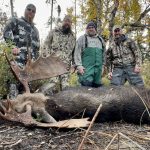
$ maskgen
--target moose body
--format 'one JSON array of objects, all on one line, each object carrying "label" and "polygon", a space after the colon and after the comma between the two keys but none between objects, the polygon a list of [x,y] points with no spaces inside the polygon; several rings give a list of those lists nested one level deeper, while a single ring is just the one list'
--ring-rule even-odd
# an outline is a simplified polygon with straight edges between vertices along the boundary
[{"label": "moose body", "polygon": [[[150,118],[143,103],[141,99],[131,87],[116,87],[114,88],[110,87],[94,88],[78,87],[80,88],[77,87],[73,88],[69,88],[54,95],[49,98],[46,105],[46,109],[56,120],[60,120],[73,117],[73,116],[79,114],[79,112],[81,117],[84,113],[84,117],[90,117],[92,118],[96,111],[99,105],[102,104],[102,107],[98,116],[96,120],[98,122],[106,122],[123,120],[127,122],[140,124],[138,123],[146,123],[150,124]],[[136,89],[137,91],[145,101],[148,107],[148,99],[150,95],[150,91],[145,89]]]},{"label": "moose body", "polygon": [[[144,123],[150,124],[150,117],[146,108],[144,102],[149,110],[150,106],[149,98],[150,94],[150,90],[144,89],[136,89],[136,91],[131,87],[114,87],[116,88],[108,87],[95,88],[77,87],[69,88],[65,90],[53,95],[45,96],[41,93],[27,93],[20,95],[14,100],[10,101],[12,107],[10,109],[14,111],[5,111],[5,108],[1,104],[2,112],[6,112],[5,116],[1,115],[1,117],[5,118],[8,120],[12,120],[12,116],[14,117],[13,120],[23,120],[20,122],[26,122],[23,124],[29,124],[31,118],[26,121],[26,115],[30,116],[28,112],[35,114],[39,114],[44,122],[54,122],[66,119],[74,118],[88,117],[92,118],[94,115],[99,105],[102,104],[101,110],[100,110],[99,114],[96,119],[97,122],[110,122],[123,120],[123,121],[137,124]],[[17,119],[16,113],[21,113],[23,117],[22,118],[20,114],[20,119]],[[139,95],[135,92],[138,91]],[[143,99],[144,103],[143,102],[141,99]]]}]

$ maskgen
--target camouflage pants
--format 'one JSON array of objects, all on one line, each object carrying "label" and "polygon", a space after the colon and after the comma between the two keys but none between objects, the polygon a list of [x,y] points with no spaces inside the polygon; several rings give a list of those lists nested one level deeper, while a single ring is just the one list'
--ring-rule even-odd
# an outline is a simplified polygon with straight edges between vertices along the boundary
[{"label": "camouflage pants", "polygon": [[142,78],[139,73],[135,73],[134,70],[135,67],[133,66],[127,66],[123,67],[114,67],[112,75],[111,85],[115,85],[117,86],[124,85],[126,81],[130,82],[128,83],[134,86],[144,86],[144,83]]},{"label": "camouflage pants", "polygon": [[64,75],[59,75],[61,76],[51,78],[51,79],[40,87],[39,92],[41,92],[45,94],[46,95],[50,95],[56,93],[57,93],[63,89],[69,86],[69,82],[70,74],[62,74]]}]

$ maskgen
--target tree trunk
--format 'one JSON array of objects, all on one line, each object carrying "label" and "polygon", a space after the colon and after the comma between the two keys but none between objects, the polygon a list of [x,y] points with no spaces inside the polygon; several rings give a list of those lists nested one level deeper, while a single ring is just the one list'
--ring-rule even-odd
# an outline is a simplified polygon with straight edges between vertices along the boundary
[{"label": "tree trunk", "polygon": [[[102,104],[102,108],[98,116],[96,121],[99,122],[103,122],[116,121],[123,120],[127,122],[135,123],[139,124],[140,123],[146,123],[150,124],[150,118],[141,99],[140,98],[134,91],[131,87],[120,87],[114,88],[104,87],[97,89],[90,89],[83,87],[77,88],[79,87],[75,88],[71,88],[61,92],[55,95],[50,97],[50,98],[47,102],[46,107],[47,111],[57,120],[67,119],[73,117],[73,116],[78,114],[78,118],[84,114],[84,117],[88,117],[92,118],[98,107],[100,103]],[[148,105],[148,98],[150,95],[150,91],[149,91],[145,89],[137,89],[140,95],[144,98]],[[149,105],[150,107],[150,102]]]},{"label": "tree trunk", "polygon": [[102,9],[102,1],[100,0],[94,0],[94,2],[96,7],[97,15],[97,19],[96,17],[97,21],[97,32],[100,36],[101,35],[102,29],[102,23],[101,19]]},{"label": "tree trunk", "polygon": [[10,0],[11,12],[11,17],[14,17],[14,11],[13,0]]}]

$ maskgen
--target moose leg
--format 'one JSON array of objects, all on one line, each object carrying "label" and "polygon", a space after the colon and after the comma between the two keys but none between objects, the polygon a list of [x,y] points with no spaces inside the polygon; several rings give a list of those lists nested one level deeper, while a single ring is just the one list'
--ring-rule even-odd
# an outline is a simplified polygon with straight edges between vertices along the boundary
[{"label": "moose leg", "polygon": [[42,121],[48,123],[53,123],[57,122],[45,109],[41,109],[39,110],[38,111],[38,112],[42,118]]},{"label": "moose leg", "polygon": [[32,112],[31,113],[32,109],[30,104],[27,104],[26,107],[26,114],[27,112],[30,116]]}]

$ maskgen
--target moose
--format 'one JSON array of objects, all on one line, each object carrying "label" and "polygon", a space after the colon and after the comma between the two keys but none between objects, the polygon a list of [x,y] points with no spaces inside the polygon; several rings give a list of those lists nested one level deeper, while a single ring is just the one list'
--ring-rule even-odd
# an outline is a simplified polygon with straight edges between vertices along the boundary
[{"label": "moose", "polygon": [[[37,93],[30,93],[30,90],[28,86],[28,82],[34,80],[47,78],[62,74],[68,71],[66,65],[58,59],[54,57],[48,57],[48,59],[44,58],[39,58],[36,62],[28,61],[24,69],[20,69],[16,64],[9,61],[11,68],[14,73],[19,81],[25,86],[26,93],[16,98],[15,102],[10,101],[1,103],[0,108],[0,117],[7,120],[23,122],[25,124],[35,124],[39,126],[43,126],[50,127],[50,125],[46,125],[41,123],[38,123],[31,119],[31,113],[39,113],[43,118],[43,122],[52,122],[52,124],[58,123],[55,121],[71,118],[74,116],[78,117],[78,118],[82,116],[92,118],[94,115],[99,105],[102,104],[102,107],[96,120],[98,122],[106,122],[123,120],[127,122],[134,123],[145,123],[150,124],[150,113],[149,115],[150,103],[149,99],[150,95],[150,90],[146,89],[147,88],[140,89],[132,87],[103,87],[99,88],[77,87],[71,87],[64,90],[56,94],[52,95],[45,96],[41,94]],[[89,123],[85,118],[84,122],[86,125]],[[40,63],[40,69],[38,67]]]}]

